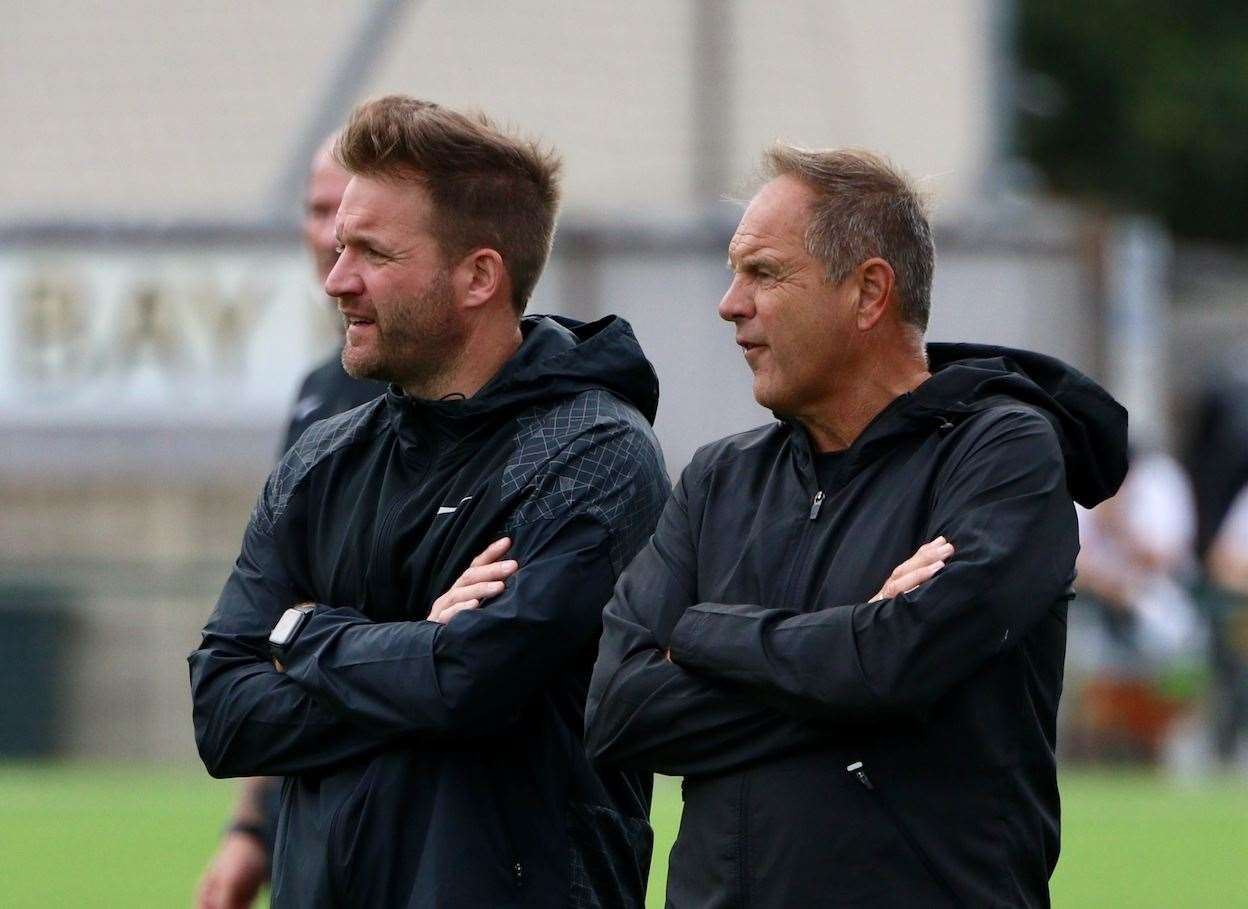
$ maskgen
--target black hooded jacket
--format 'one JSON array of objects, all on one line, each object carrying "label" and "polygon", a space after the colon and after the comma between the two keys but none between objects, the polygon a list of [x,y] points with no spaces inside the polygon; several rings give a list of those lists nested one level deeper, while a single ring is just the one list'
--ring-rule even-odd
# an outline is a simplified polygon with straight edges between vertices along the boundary
[{"label": "black hooded jacket", "polygon": [[[649,777],[625,771],[594,772],[583,750],[583,711],[604,605],[618,574],[651,532],[670,487],[650,424],[657,404],[657,380],[626,322],[611,317],[589,325],[548,317],[527,317],[522,347],[485,388],[468,400],[416,401],[392,389],[384,397],[310,427],[271,474],[246,530],[241,553],[190,663],[196,740],[213,776],[286,775],[274,865],[273,906],[641,906],[649,860]],[[425,620],[431,605],[489,543],[506,533],[520,567],[501,594],[443,625]],[[289,647],[284,675],[271,665],[267,636],[286,607],[301,601],[321,603]]]},{"label": "black hooded jacket", "polygon": [[[933,377],[887,406],[843,454],[815,457],[803,429],[783,422],[730,437],[701,449],[683,475],[652,539],[620,579],[608,608],[588,705],[587,746],[601,766],[684,776],[684,815],[669,865],[668,900],[671,907],[918,906],[1045,906],[1059,843],[1059,806],[1054,757],[1056,711],[1062,683],[1066,616],[1079,541],[1072,499],[1090,507],[1114,492],[1125,473],[1126,412],[1092,381],[1049,357],[999,348],[933,343],[928,350]],[[896,598],[869,602],[898,564],[940,534],[957,549],[935,578]]]}]

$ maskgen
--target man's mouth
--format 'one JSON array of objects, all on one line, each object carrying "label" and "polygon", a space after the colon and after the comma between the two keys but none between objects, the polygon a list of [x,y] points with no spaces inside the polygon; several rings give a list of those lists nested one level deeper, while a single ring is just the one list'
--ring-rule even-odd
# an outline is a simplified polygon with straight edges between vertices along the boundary
[{"label": "man's mouth", "polygon": [[365,326],[374,324],[374,320],[355,314],[343,312],[341,314],[345,325],[349,328],[359,326]]},{"label": "man's mouth", "polygon": [[343,313],[344,328],[348,343],[362,343],[365,337],[370,336],[375,324],[373,320],[358,315]]}]

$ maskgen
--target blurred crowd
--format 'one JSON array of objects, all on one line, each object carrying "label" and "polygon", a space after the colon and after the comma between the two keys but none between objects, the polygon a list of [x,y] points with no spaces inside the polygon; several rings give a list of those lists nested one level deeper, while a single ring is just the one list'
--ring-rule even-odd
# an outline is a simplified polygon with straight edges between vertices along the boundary
[{"label": "blurred crowd", "polygon": [[1207,384],[1193,418],[1182,461],[1155,445],[1141,444],[1133,449],[1128,477],[1117,495],[1091,511],[1079,510],[1081,549],[1070,631],[1063,745],[1068,760],[1135,761],[1162,764],[1178,772],[1197,772],[1219,767],[1248,769],[1248,377],[1229,368]]}]

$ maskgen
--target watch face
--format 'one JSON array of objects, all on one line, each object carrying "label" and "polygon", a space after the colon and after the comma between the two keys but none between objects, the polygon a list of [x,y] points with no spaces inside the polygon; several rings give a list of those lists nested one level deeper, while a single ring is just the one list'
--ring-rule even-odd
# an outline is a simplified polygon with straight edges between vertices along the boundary
[{"label": "watch face", "polygon": [[302,617],[302,613],[294,609],[288,609],[282,616],[272,631],[269,638],[270,642],[277,646],[283,646],[289,641],[291,636],[296,629]]}]

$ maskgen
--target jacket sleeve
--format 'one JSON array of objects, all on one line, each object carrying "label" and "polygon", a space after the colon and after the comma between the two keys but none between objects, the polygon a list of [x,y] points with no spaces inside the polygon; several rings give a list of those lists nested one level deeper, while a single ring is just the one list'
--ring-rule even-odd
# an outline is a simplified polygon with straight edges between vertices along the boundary
[{"label": "jacket sleeve", "polygon": [[215,777],[294,774],[326,767],[381,747],[387,739],[379,731],[348,722],[319,704],[297,684],[272,666],[267,637],[283,611],[301,599],[292,587],[279,560],[268,522],[253,516],[245,534],[242,550],[203,633],[201,646],[189,655],[195,737],[199,752],[209,772]]},{"label": "jacket sleeve", "polygon": [[[603,605],[609,597],[620,566],[650,532],[667,491],[666,475],[634,430],[622,427],[573,450],[532,480],[531,492],[506,527],[513,542],[509,556],[520,564],[501,594],[443,624],[427,621],[374,623],[355,609],[317,609],[292,645],[286,667],[290,678],[332,711],[387,733],[442,738],[473,738],[491,735],[514,721],[534,693],[575,659],[585,659],[601,629]],[[575,476],[576,484],[562,483],[562,478]]]},{"label": "jacket sleeve", "polygon": [[[1045,418],[1031,411],[1010,411],[989,425],[938,485],[925,540],[943,534],[956,548],[946,568],[914,590],[891,599],[847,605],[823,604],[809,612],[704,602],[689,609],[677,624],[672,641],[672,657],[680,665],[706,677],[743,686],[761,700],[795,714],[838,722],[873,719],[887,713],[922,711],[996,655],[1020,642],[1070,586],[1078,543],[1075,516],[1056,433]],[[879,565],[881,582],[895,566]]]},{"label": "jacket sleeve", "polygon": [[290,648],[286,671],[291,679],[333,712],[389,734],[446,738],[489,736],[508,726],[537,689],[591,643],[600,626],[602,605],[609,596],[614,578],[609,556],[609,531],[590,515],[576,515],[527,525],[514,531],[510,556],[521,564],[501,594],[443,624],[429,621],[373,622],[354,608],[318,608]]},{"label": "jacket sleeve", "polygon": [[799,750],[821,740],[820,732],[812,725],[755,702],[734,688],[692,673],[666,659],[666,643],[678,618],[692,601],[696,590],[696,553],[689,519],[687,489],[695,469],[687,469],[663,512],[654,536],[623,574],[604,613],[604,629],[588,696],[586,743],[591,758],[605,764],[672,775],[689,776],[725,772],[764,758]]}]

